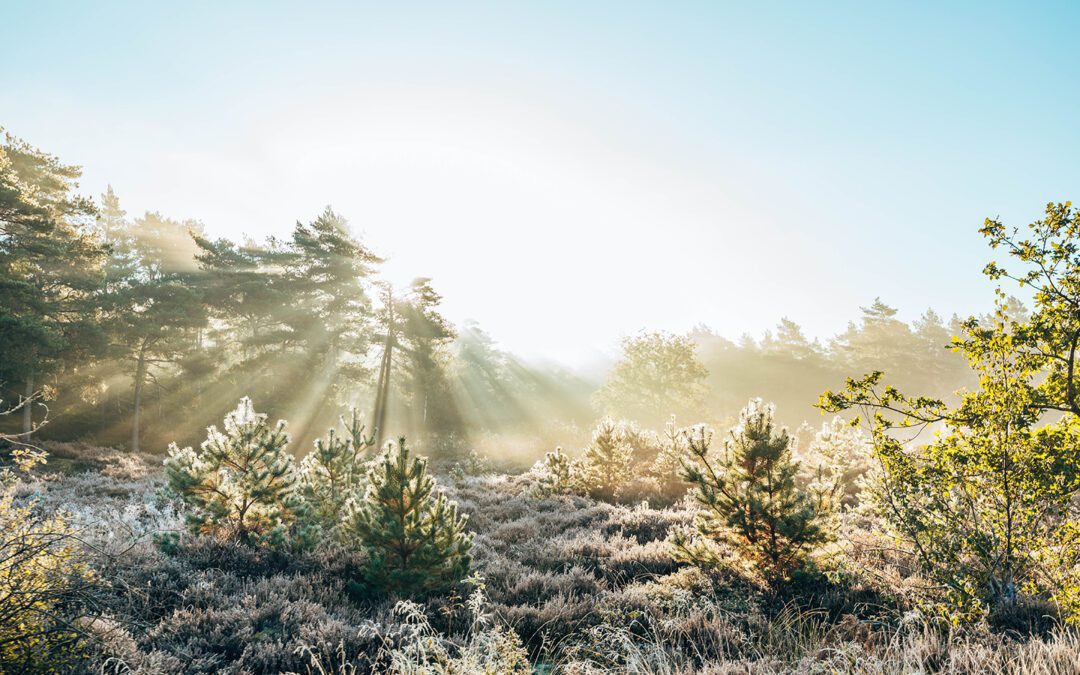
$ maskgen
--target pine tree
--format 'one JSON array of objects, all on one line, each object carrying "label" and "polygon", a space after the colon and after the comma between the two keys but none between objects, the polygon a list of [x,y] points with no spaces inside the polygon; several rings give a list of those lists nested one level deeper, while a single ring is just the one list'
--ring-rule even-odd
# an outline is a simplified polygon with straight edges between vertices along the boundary
[{"label": "pine tree", "polygon": [[579,480],[584,491],[594,498],[609,501],[614,499],[618,490],[631,479],[633,464],[633,446],[626,442],[619,424],[610,418],[604,418],[594,430],[592,441],[585,452],[580,465]]},{"label": "pine tree", "polygon": [[[695,498],[702,508],[695,522],[698,535],[712,541],[730,540],[770,576],[782,576],[803,563],[808,552],[828,539],[828,533],[820,525],[818,512],[813,501],[797,489],[795,479],[800,466],[791,458],[791,439],[786,429],[774,432],[774,407],[754,398],[741,412],[739,424],[732,430],[720,457],[710,453],[711,433],[701,426],[688,436],[692,461],[686,466],[685,479],[696,486]],[[687,541],[675,538],[678,556],[694,561],[700,548]]]},{"label": "pine tree", "polygon": [[341,421],[347,433],[339,436],[332,428],[325,439],[316,439],[314,450],[303,458],[300,465],[300,492],[308,506],[308,513],[320,526],[334,528],[339,524],[349,499],[361,493],[366,480],[367,466],[366,449],[374,445],[374,437],[365,435],[365,427],[360,422],[359,413],[353,409],[350,422]]},{"label": "pine tree", "polygon": [[214,427],[209,428],[207,438],[196,453],[191,447],[180,448],[173,442],[165,466],[169,487],[196,511],[188,518],[193,531],[235,539],[245,543],[281,543],[289,527],[302,512],[303,501],[297,491],[297,477],[291,456],[286,450],[289,440],[284,420],[271,427],[265,415],[255,413],[250,399],[243,398],[236,409],[225,416],[223,432]]},{"label": "pine tree", "polygon": [[684,477],[683,465],[690,459],[690,451],[687,436],[688,430],[677,427],[676,418],[673,414],[665,427],[664,432],[660,440],[660,450],[651,466],[650,471],[659,484],[662,498],[667,500],[674,501],[682,498],[691,486]]},{"label": "pine tree", "polygon": [[544,495],[561,493],[567,490],[571,484],[572,476],[572,462],[559,446],[553,451],[546,453],[544,459],[536,463],[534,471],[539,477],[539,492]]},{"label": "pine tree", "polygon": [[33,417],[47,376],[67,365],[82,361],[99,350],[95,294],[100,290],[105,251],[91,229],[95,209],[91,201],[75,193],[81,168],[62,165],[59,160],[0,130],[0,343],[4,352],[0,362],[0,382],[18,383],[23,402],[21,442],[27,442],[36,427]]},{"label": "pine tree", "polygon": [[466,517],[458,515],[457,505],[435,491],[436,483],[427,473],[426,460],[411,456],[403,438],[396,445],[390,444],[375,462],[368,476],[368,488],[362,499],[353,504],[347,525],[349,534],[369,556],[361,585],[367,593],[391,593],[408,596],[419,595],[438,590],[461,579],[467,574],[470,562],[471,535],[464,532]]}]

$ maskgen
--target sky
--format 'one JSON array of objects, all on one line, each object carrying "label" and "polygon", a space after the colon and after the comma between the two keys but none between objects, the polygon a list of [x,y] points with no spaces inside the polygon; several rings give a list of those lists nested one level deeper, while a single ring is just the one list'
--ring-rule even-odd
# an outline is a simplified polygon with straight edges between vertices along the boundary
[{"label": "sky", "polygon": [[515,2],[27,2],[0,1],[0,127],[84,169],[81,191],[98,196],[111,183],[130,215],[152,210],[179,219],[196,218],[214,236],[281,236],[331,205],[374,249],[389,258],[384,274],[401,285],[418,276],[432,277],[452,321],[475,320],[504,347],[524,356],[577,364],[616,350],[620,337],[644,330],[684,331],[701,322],[732,338],[762,332],[787,316],[821,339],[836,334],[878,295],[910,321],[930,306],[945,316],[988,310],[992,287],[979,272],[990,255],[977,231],[988,215],[1020,226],[1038,217],[1047,202],[1075,198],[1080,181],[1080,61],[1074,37],[1080,5],[1047,3]]}]

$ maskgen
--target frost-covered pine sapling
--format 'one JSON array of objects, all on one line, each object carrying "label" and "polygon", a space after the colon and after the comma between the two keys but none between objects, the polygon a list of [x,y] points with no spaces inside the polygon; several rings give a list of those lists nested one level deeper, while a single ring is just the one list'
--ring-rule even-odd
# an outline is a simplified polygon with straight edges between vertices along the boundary
[{"label": "frost-covered pine sapling", "polygon": [[579,479],[582,489],[594,498],[606,501],[613,501],[617,493],[632,477],[633,461],[633,447],[625,442],[618,423],[609,418],[604,418],[594,430],[592,441],[582,457]]},{"label": "frost-covered pine sapling", "polygon": [[870,439],[860,428],[837,416],[824,423],[803,452],[798,452],[801,468],[798,480],[800,485],[817,503],[820,511],[838,514],[842,505],[853,506],[858,503],[862,480],[868,470],[872,446]]},{"label": "frost-covered pine sapling", "polygon": [[673,414],[667,423],[663,434],[660,440],[660,450],[652,464],[650,471],[659,484],[662,497],[666,500],[675,501],[682,498],[691,486],[684,477],[684,465],[690,458],[688,438],[689,430],[677,427],[676,418]]},{"label": "frost-covered pine sapling", "polygon": [[317,439],[313,450],[300,462],[300,492],[308,506],[308,516],[320,526],[331,529],[338,526],[343,516],[347,501],[362,494],[368,468],[366,451],[376,443],[373,435],[365,435],[365,428],[357,411],[353,409],[350,421],[340,420],[347,433],[339,436],[332,428],[325,439]]},{"label": "frost-covered pine sapling", "polygon": [[537,462],[532,470],[539,480],[539,493],[543,495],[563,493],[570,489],[572,477],[571,472],[573,464],[567,455],[563,452],[561,447],[557,447],[553,451],[546,453],[544,459]]},{"label": "frost-covered pine sapling", "polygon": [[189,447],[181,449],[174,443],[170,445],[165,467],[168,484],[194,510],[188,519],[193,531],[210,534],[251,544],[282,543],[289,527],[303,508],[303,501],[297,490],[298,478],[291,455],[285,450],[289,441],[284,420],[270,427],[265,414],[256,414],[249,398],[245,398],[224,418],[224,432],[212,426],[198,452]]},{"label": "frost-covered pine sapling", "polygon": [[[712,542],[727,540],[735,544],[739,551],[759,565],[768,578],[782,577],[803,564],[808,553],[828,540],[830,534],[821,526],[819,514],[814,502],[796,487],[795,477],[800,467],[791,457],[791,439],[785,428],[775,433],[773,419],[774,407],[754,398],[740,414],[740,422],[731,432],[720,454],[710,452],[711,433],[700,427],[688,436],[692,460],[686,465],[685,478],[695,486],[694,497],[701,508],[695,521],[698,536]],[[705,557],[707,547],[684,536],[673,537],[677,557],[694,563]]]},{"label": "frost-covered pine sapling", "polygon": [[472,538],[464,530],[466,518],[458,514],[457,505],[435,491],[436,483],[427,473],[426,460],[411,456],[403,438],[395,445],[391,444],[374,462],[368,476],[368,486],[363,498],[352,504],[346,525],[348,535],[368,556],[360,589],[368,593],[391,593],[408,597],[439,590],[463,578],[468,573]]}]

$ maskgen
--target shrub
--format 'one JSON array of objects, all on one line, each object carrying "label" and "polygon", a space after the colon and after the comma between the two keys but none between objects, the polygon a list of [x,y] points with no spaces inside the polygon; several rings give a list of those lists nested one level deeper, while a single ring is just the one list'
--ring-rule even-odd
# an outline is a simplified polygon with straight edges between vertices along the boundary
[{"label": "shrub", "polygon": [[[93,578],[84,561],[84,556],[66,517],[58,512],[43,518],[36,515],[32,506],[15,504],[15,486],[19,478],[16,472],[6,468],[0,476],[0,672],[62,672],[75,656],[81,636],[71,626],[71,610],[78,605],[82,588]],[[27,475],[35,465],[45,461],[45,453],[21,448],[13,453],[18,471]]]},{"label": "shrub", "polygon": [[868,436],[859,428],[837,416],[823,424],[820,430],[814,435],[805,451],[798,453],[801,469],[798,482],[820,505],[823,511],[835,511],[840,504],[853,506],[858,504],[862,481],[869,468],[869,462],[872,444]]},{"label": "shrub", "polygon": [[179,449],[175,443],[171,444],[165,466],[169,487],[196,511],[188,518],[192,530],[240,540],[245,543],[280,543],[302,507],[303,501],[297,491],[297,477],[292,458],[285,450],[289,440],[283,420],[271,428],[265,415],[255,413],[250,399],[244,397],[235,410],[225,416],[223,433],[212,425],[198,453],[187,447]]},{"label": "shrub", "polygon": [[[755,398],[741,411],[739,424],[732,430],[721,455],[717,457],[710,452],[712,433],[700,426],[688,436],[693,462],[686,466],[685,479],[695,485],[694,497],[702,508],[695,522],[697,534],[709,541],[730,540],[745,555],[758,564],[768,576],[782,576],[801,565],[810,550],[828,539],[828,533],[821,525],[816,504],[804,493],[797,490],[795,480],[799,467],[791,458],[791,439],[785,429],[774,434],[773,407]],[[707,544],[680,533],[672,539],[677,558],[700,563],[711,559]]]},{"label": "shrub", "polygon": [[687,435],[688,431],[677,426],[675,417],[673,414],[665,427],[660,443],[660,449],[650,468],[650,472],[658,482],[660,495],[667,503],[671,503],[683,497],[692,485],[685,479],[683,467],[691,458]]},{"label": "shrub", "polygon": [[368,554],[362,586],[368,591],[396,593],[409,596],[438,590],[464,577],[469,569],[471,537],[464,532],[465,518],[458,515],[456,504],[447,500],[441,492],[435,495],[435,480],[427,475],[426,462],[423,458],[411,458],[403,437],[395,446],[391,444],[375,461],[368,477],[368,488],[362,499],[353,504],[346,525],[347,537]]}]

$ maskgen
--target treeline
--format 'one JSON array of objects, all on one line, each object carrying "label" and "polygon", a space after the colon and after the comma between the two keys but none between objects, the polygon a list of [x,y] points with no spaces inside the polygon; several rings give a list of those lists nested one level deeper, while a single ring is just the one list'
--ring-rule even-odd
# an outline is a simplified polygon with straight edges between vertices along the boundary
[{"label": "treeline", "polygon": [[[930,309],[911,324],[897,318],[898,310],[877,299],[839,334],[825,342],[807,338],[800,326],[786,318],[758,339],[747,335],[735,342],[702,325],[683,335],[644,333],[625,339],[621,357],[594,398],[599,411],[659,429],[673,413],[680,420],[727,424],[735,419],[747,401],[761,394],[776,403],[780,422],[796,430],[807,422],[815,428],[822,413],[815,406],[822,388],[842,386],[849,374],[882,370],[902,389],[952,400],[957,391],[977,384],[965,357],[954,348],[953,336],[964,334],[964,323],[955,315],[947,322]],[[1028,314],[1020,301],[1010,298],[1008,304],[1014,315],[1022,318]]]},{"label": "treeline", "polygon": [[[840,333],[824,343],[806,337],[799,325],[785,318],[771,331],[757,339],[747,336],[735,343],[704,327],[696,329],[689,335],[707,372],[706,409],[723,412],[732,420],[746,401],[756,396],[763,396],[775,403],[783,422],[795,427],[805,420],[821,417],[814,405],[823,386],[839,387],[850,374],[883,370],[902,390],[923,392],[938,397],[950,397],[956,390],[977,384],[964,356],[953,350],[952,337],[963,334],[962,320],[954,315],[947,321],[930,309],[909,324],[897,318],[898,310],[877,299]],[[1019,301],[1010,299],[1010,305],[1018,312],[1025,311]]]},{"label": "treeline", "polygon": [[731,341],[702,326],[675,340],[646,335],[627,339],[623,357],[604,384],[563,369],[526,364],[501,348],[474,322],[455,328],[440,313],[441,298],[430,279],[419,278],[406,288],[394,288],[378,275],[382,258],[329,208],[308,222],[297,222],[288,237],[238,241],[209,238],[199,222],[175,220],[153,211],[131,217],[111,187],[95,202],[77,193],[79,170],[7,134],[0,149],[0,396],[8,406],[36,397],[4,422],[2,431],[158,451],[170,440],[192,441],[245,394],[273,418],[288,418],[301,444],[318,436],[351,406],[366,411],[367,422],[392,435],[407,434],[434,455],[452,455],[474,446],[530,461],[559,442],[586,436],[596,418],[608,413],[658,427],[674,412],[682,420],[729,421],[748,399],[761,395],[777,403],[783,422],[794,427],[819,415],[812,406],[822,388],[839,386],[849,373],[883,369],[904,388],[943,396],[973,383],[963,358],[948,349],[959,320],[945,321],[930,310],[911,325],[896,319],[896,310],[878,300],[842,333],[825,343],[809,339],[787,318],[765,336]]},{"label": "treeline", "polygon": [[587,406],[588,393],[576,379],[525,367],[503,352],[474,324],[460,333],[438,312],[441,298],[428,278],[398,290],[377,275],[382,259],[329,208],[308,223],[297,222],[289,237],[238,242],[208,237],[199,222],[175,220],[153,212],[130,218],[111,186],[97,204],[77,194],[79,170],[7,134],[0,149],[0,382],[8,406],[33,397],[33,405],[22,406],[18,426],[24,440],[31,435],[158,450],[168,440],[194,438],[242,394],[251,396],[270,416],[293,419],[294,434],[301,442],[319,435],[351,404],[370,411],[374,425],[419,439],[434,452],[460,450],[467,442],[467,431],[529,426],[543,414],[566,414],[570,419]]}]

